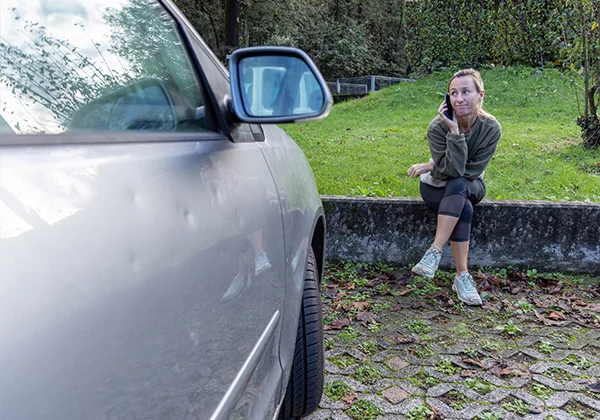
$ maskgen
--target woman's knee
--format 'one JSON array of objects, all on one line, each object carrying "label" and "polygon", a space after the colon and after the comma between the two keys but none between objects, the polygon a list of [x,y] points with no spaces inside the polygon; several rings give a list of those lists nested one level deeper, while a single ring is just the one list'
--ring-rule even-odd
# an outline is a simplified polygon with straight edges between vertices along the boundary
[{"label": "woman's knee", "polygon": [[473,205],[469,200],[465,200],[462,211],[460,216],[460,220],[466,223],[470,224],[473,217],[474,210]]},{"label": "woman's knee", "polygon": [[472,181],[464,177],[460,177],[456,178],[452,178],[447,182],[445,192],[445,196],[454,195],[461,195],[467,198],[468,192],[468,186]]}]

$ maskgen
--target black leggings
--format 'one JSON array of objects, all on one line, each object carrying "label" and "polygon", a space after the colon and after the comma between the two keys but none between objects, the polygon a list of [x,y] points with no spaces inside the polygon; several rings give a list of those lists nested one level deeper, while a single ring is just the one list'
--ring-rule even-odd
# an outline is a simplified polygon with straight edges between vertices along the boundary
[{"label": "black leggings", "polygon": [[485,185],[482,180],[478,178],[473,181],[463,177],[458,178],[451,178],[444,187],[434,187],[424,183],[420,182],[420,189],[421,195],[427,207],[435,211],[440,215],[448,215],[459,219],[449,239],[454,242],[465,242],[469,241],[470,235],[471,222],[473,215],[473,206],[480,202],[485,195],[486,189]]}]

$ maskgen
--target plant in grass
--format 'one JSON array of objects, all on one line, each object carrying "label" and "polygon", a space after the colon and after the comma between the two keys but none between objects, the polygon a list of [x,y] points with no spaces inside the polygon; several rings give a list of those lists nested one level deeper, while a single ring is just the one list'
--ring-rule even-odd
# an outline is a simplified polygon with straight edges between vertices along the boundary
[{"label": "plant in grass", "polygon": [[370,300],[371,296],[369,292],[357,292],[351,296],[351,299],[356,302],[364,302]]},{"label": "plant in grass", "polygon": [[374,322],[369,323],[368,328],[370,332],[375,333],[379,332],[385,329],[386,327],[386,325],[382,323],[376,321],[372,321]]},{"label": "plant in grass", "polygon": [[432,418],[432,417],[435,413],[433,409],[426,405],[423,405],[410,411],[407,415],[408,419],[413,420],[426,420]]},{"label": "plant in grass", "polygon": [[374,265],[374,271],[380,273],[385,273],[393,271],[393,267],[389,264],[384,262],[376,262]]},{"label": "plant in grass", "polygon": [[373,305],[373,310],[377,313],[387,311],[391,306],[389,303],[385,302],[378,302]]},{"label": "plant in grass", "polygon": [[391,293],[390,290],[390,285],[386,283],[381,283],[383,284],[379,284],[375,287],[375,291],[379,294],[382,295],[386,295]]},{"label": "plant in grass", "polygon": [[360,344],[359,344],[358,348],[364,353],[368,355],[372,355],[377,353],[378,352],[380,347],[379,346],[375,341],[367,341]]},{"label": "plant in grass", "polygon": [[444,358],[442,358],[434,368],[436,371],[444,373],[448,375],[453,375],[460,372],[462,368],[455,366],[451,360]]},{"label": "plant in grass", "polygon": [[355,286],[360,288],[365,287],[368,285],[369,281],[368,279],[360,278],[355,278],[357,279],[353,279],[352,282]]},{"label": "plant in grass", "polygon": [[495,340],[490,338],[480,340],[480,345],[484,350],[491,351],[497,351],[501,349],[506,348],[506,344],[498,340]]},{"label": "plant in grass", "polygon": [[555,349],[551,342],[547,341],[541,341],[539,344],[539,351],[547,355],[550,355]]},{"label": "plant in grass", "polygon": [[432,331],[432,328],[428,322],[421,320],[412,320],[406,327],[407,329],[412,332],[419,335],[423,335],[428,333]]},{"label": "plant in grass", "polygon": [[452,328],[452,332],[456,335],[460,337],[475,337],[477,334],[477,332],[467,325],[463,323],[459,323]]},{"label": "plant in grass", "polygon": [[420,276],[414,276],[412,282],[413,294],[420,297],[426,296],[430,294],[439,292],[443,289],[430,280]]},{"label": "plant in grass", "polygon": [[343,369],[354,365],[359,362],[354,358],[348,355],[341,355],[337,356],[329,357],[328,360],[329,360],[337,366]]},{"label": "plant in grass", "polygon": [[516,305],[522,313],[527,313],[532,312],[534,311],[534,307],[532,304],[525,301],[520,301],[516,302]]},{"label": "plant in grass", "polygon": [[419,373],[408,378],[407,377],[407,381],[413,385],[422,389],[427,389],[433,387],[441,382],[432,376],[423,369]]},{"label": "plant in grass", "polygon": [[365,363],[364,365],[358,367],[355,372],[351,376],[353,377],[362,383],[367,385],[371,385],[375,383],[383,377],[376,367],[369,363]]},{"label": "plant in grass", "polygon": [[480,378],[467,378],[464,382],[465,386],[473,390],[481,395],[485,395],[494,390],[496,388],[492,384]]},{"label": "plant in grass", "polygon": [[324,391],[325,395],[332,400],[341,400],[345,395],[351,391],[350,387],[342,381],[337,380],[324,386]]},{"label": "plant in grass", "polygon": [[325,351],[333,349],[335,347],[335,343],[332,339],[326,338],[324,338],[324,349]]},{"label": "plant in grass", "polygon": [[410,348],[409,351],[413,353],[416,357],[423,359],[429,358],[435,354],[435,352],[431,346],[427,343],[422,343]]},{"label": "plant in grass", "polygon": [[353,402],[350,406],[345,412],[349,417],[355,420],[372,420],[380,416],[384,415],[384,412],[369,401],[360,399]]},{"label": "plant in grass", "polygon": [[563,361],[566,363],[576,367],[580,369],[587,369],[593,366],[595,364],[586,358],[571,354],[566,358]]},{"label": "plant in grass", "polygon": [[574,379],[573,375],[569,372],[563,369],[555,367],[551,367],[544,372],[544,375],[554,380],[555,381],[563,384],[570,381]]},{"label": "plant in grass", "polygon": [[475,358],[479,356],[479,352],[475,349],[470,347],[468,347],[464,349],[464,353],[469,357],[474,359]]},{"label": "plant in grass", "polygon": [[334,312],[329,312],[331,313],[326,314],[324,320],[324,324],[327,325],[331,324],[339,319],[339,318],[338,314]]},{"label": "plant in grass", "polygon": [[508,411],[512,412],[519,415],[524,415],[528,414],[530,410],[530,406],[522,400],[512,397],[501,403],[502,407]]},{"label": "plant in grass", "polygon": [[348,326],[341,330],[337,337],[344,342],[348,342],[356,340],[359,336],[359,334],[357,330],[353,327],[352,326]]},{"label": "plant in grass", "polygon": [[547,387],[542,384],[535,382],[533,382],[532,387],[533,391],[532,393],[539,398],[544,401],[550,398],[554,393],[554,392],[551,388]]},{"label": "plant in grass", "polygon": [[443,397],[444,402],[449,406],[456,410],[461,410],[469,405],[469,399],[461,393],[453,390],[446,393]]},{"label": "plant in grass", "polygon": [[506,324],[500,325],[495,328],[499,330],[500,330],[505,334],[510,336],[514,336],[518,335],[523,332],[522,331],[518,326],[514,325],[514,324],[511,318]]},{"label": "plant in grass", "polygon": [[585,406],[578,401],[570,400],[566,405],[561,408],[572,416],[580,419],[585,420],[596,418],[596,411],[590,408]]}]

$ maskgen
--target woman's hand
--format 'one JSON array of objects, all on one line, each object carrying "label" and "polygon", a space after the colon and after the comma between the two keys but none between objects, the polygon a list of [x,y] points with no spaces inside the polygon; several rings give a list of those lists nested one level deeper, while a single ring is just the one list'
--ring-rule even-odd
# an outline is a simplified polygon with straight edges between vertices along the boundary
[{"label": "woman's hand", "polygon": [[421,175],[422,174],[429,172],[433,169],[433,164],[434,163],[430,162],[428,163],[414,164],[408,169],[407,174],[412,177],[415,178]]},{"label": "woman's hand", "polygon": [[453,112],[453,117],[452,119],[448,119],[444,113],[447,109],[446,101],[444,99],[440,105],[438,109],[438,113],[440,117],[446,124],[452,133],[457,134],[459,134],[459,130],[458,125],[456,118],[456,114],[454,113]]}]

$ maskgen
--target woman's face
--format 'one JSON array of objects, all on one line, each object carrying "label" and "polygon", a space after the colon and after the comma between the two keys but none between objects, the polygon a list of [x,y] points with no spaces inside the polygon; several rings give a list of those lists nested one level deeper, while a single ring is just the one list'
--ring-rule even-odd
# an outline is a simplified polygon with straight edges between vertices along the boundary
[{"label": "woman's face", "polygon": [[471,76],[461,76],[451,81],[449,90],[451,103],[455,113],[459,117],[471,115],[477,113],[484,96],[484,91],[478,92],[474,80]]}]

